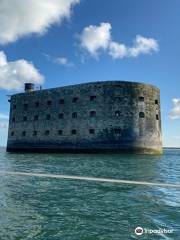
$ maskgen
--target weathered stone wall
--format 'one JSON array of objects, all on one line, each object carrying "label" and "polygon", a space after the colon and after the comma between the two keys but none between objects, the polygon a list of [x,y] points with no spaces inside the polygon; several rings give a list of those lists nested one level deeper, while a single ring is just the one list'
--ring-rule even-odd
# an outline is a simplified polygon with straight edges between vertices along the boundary
[{"label": "weathered stone wall", "polygon": [[[8,151],[19,150],[34,150],[83,151],[90,151],[107,150],[118,151],[123,150],[146,153],[162,153],[161,128],[160,101],[159,89],[150,85],[138,83],[121,81],[107,81],[100,82],[81,84],[45,90],[41,90],[28,93],[24,93],[16,94],[11,97],[10,120],[7,149]],[[72,134],[72,130],[76,130],[76,134]],[[73,112],[75,118],[72,117]]]}]

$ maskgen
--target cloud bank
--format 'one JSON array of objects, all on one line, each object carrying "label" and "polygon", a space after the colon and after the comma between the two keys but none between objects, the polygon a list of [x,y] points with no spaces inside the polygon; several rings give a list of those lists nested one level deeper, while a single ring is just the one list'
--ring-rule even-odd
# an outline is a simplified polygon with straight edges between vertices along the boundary
[{"label": "cloud bank", "polygon": [[29,82],[37,84],[41,84],[44,82],[44,78],[35,67],[32,63],[22,59],[16,61],[8,62],[5,53],[2,51],[0,51],[0,88],[7,90],[15,90],[20,89],[23,87],[24,83]]},{"label": "cloud bank", "polygon": [[180,99],[174,98],[173,100],[172,98],[173,106],[173,107],[170,114],[170,118],[174,120],[175,119],[176,119],[180,118]]},{"label": "cloud bank", "polygon": [[105,50],[113,59],[121,59],[127,57],[137,57],[142,54],[150,54],[153,52],[157,52],[159,49],[158,41],[152,38],[146,38],[140,35],[137,35],[133,42],[133,43],[132,47],[129,47],[122,43],[116,42],[112,40],[112,36],[111,31],[112,27],[110,23],[102,23],[98,26],[95,26],[91,25],[87,27],[85,27],[79,37],[81,47],[87,51],[91,56],[97,57],[100,53],[101,50]]},{"label": "cloud bank", "polygon": [[1,0],[0,3],[0,44],[4,44],[8,43],[13,42],[22,37],[33,33],[44,34],[52,24],[60,23],[66,18],[70,18],[71,12],[72,7],[80,2],[80,0]]}]

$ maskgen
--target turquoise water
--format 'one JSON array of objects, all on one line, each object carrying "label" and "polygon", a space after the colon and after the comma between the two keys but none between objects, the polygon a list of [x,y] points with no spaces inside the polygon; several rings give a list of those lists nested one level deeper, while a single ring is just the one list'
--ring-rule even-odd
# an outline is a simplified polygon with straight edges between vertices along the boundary
[{"label": "turquoise water", "polygon": [[[96,240],[161,239],[180,239],[180,189],[155,187],[92,182],[88,181],[54,179],[26,176],[20,176],[0,175],[0,240],[79,240]],[[0,148],[0,170],[28,172],[35,172],[70,175],[87,176],[144,181],[170,183],[180,183],[180,149],[166,149],[163,156],[125,155],[105,155],[101,154],[95,155],[47,154],[7,154],[4,149]],[[135,235],[134,230],[138,225],[143,228],[156,230],[161,229],[169,229],[174,231],[168,234],[160,233],[144,234],[140,236]]]}]

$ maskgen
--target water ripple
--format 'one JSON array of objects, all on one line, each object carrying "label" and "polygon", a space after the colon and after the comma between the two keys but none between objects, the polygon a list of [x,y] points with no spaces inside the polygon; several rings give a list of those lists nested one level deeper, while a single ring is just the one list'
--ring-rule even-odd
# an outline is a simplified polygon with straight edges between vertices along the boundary
[{"label": "water ripple", "polygon": [[[0,240],[60,240],[117,240],[140,239],[134,234],[134,229],[138,226],[148,229],[157,229],[162,228],[175,230],[172,234],[144,234],[142,239],[180,239],[180,191],[176,189],[156,187],[116,185],[105,183],[88,182],[51,179],[21,176],[0,176]],[[143,181],[176,183],[180,181],[180,150],[165,150],[165,154],[161,156],[127,155],[110,155],[100,154],[96,155],[46,154],[9,154],[5,153],[4,149],[0,149],[0,170],[30,172],[39,172],[57,174],[87,176]]]}]

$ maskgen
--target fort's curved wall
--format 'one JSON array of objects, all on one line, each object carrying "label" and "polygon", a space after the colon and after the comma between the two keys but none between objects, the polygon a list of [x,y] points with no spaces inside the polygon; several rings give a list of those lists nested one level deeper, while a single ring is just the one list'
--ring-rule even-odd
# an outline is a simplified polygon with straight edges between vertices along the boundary
[{"label": "fort's curved wall", "polygon": [[7,151],[17,151],[22,150],[27,151],[60,151],[64,152],[85,151],[93,152],[102,151],[121,151],[125,150],[140,153],[162,153],[161,128],[160,99],[160,94],[159,89],[151,85],[139,83],[122,81],[106,81],[102,82],[98,82],[81,84],[45,90],[40,90],[32,92],[16,94],[11,97],[10,117],[8,138]]}]

